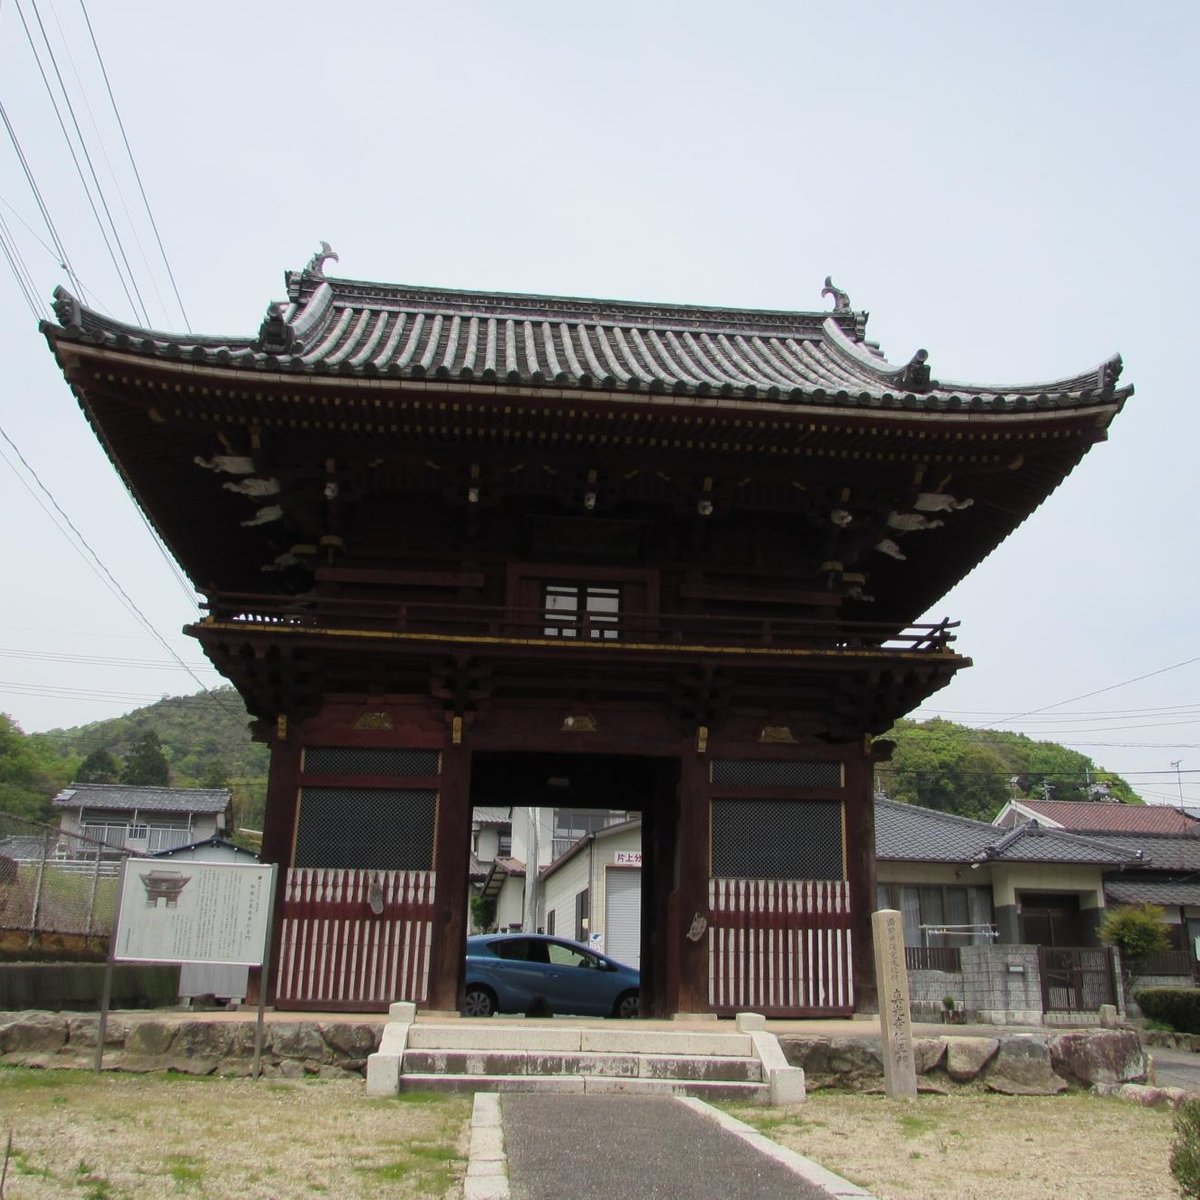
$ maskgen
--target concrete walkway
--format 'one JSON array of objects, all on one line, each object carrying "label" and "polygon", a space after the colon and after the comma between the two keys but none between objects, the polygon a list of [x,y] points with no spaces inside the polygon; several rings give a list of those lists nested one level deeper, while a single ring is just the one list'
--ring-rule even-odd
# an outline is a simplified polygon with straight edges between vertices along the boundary
[{"label": "concrete walkway", "polygon": [[751,1128],[699,1100],[613,1095],[478,1094],[476,1098],[465,1200],[635,1200],[850,1200],[871,1200],[867,1192],[754,1132]]}]

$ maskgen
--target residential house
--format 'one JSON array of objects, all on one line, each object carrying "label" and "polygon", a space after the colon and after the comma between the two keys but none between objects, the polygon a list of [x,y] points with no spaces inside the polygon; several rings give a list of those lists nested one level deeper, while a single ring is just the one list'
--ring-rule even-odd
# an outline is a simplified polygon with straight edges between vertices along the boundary
[{"label": "residential house", "polygon": [[224,788],[209,789],[73,783],[53,798],[52,807],[60,813],[59,857],[116,856],[124,852],[151,854],[211,839],[224,833],[231,824],[231,792]]},{"label": "residential house", "polygon": [[602,827],[579,838],[541,874],[539,920],[546,932],[580,941],[630,966],[639,967],[641,954],[641,819],[637,818]]}]

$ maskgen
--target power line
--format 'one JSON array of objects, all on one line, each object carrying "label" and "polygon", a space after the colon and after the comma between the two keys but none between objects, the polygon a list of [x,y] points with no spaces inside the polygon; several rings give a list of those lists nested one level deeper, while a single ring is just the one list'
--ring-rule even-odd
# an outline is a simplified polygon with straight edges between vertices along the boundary
[{"label": "power line", "polygon": [[168,654],[184,669],[197,685],[203,689],[205,685],[162,636],[112,574],[68,516],[2,427],[0,425],[0,436],[11,448],[27,471],[69,528],[80,546],[84,548],[116,590],[126,607]]},{"label": "power line", "polygon": [[4,218],[0,214],[0,245],[18,287],[35,321],[39,321],[43,315],[38,303],[35,286],[15,240]]},{"label": "power line", "polygon": [[1011,721],[1037,714],[1114,690],[1200,662],[1200,655],[1169,666],[1065,700],[1060,701],[1035,709],[1005,717],[999,718],[1000,722]]},{"label": "power line", "polygon": [[[128,260],[122,246],[84,141],[52,49],[47,38],[35,0],[31,1],[55,73],[84,155],[90,169],[101,204],[109,220],[113,235],[111,239],[98,210],[59,106],[58,101],[46,72],[19,0],[16,0],[16,8],[24,29],[33,56],[90,208],[93,214],[117,276],[131,308],[136,316],[141,297],[128,266]],[[128,281],[123,273],[112,244],[113,239],[117,242],[129,276]],[[142,319],[146,325],[150,323],[143,304],[141,304]],[[130,285],[137,294],[137,303],[130,291]]]},{"label": "power line", "polygon": [[84,0],[79,0],[81,9],[110,100],[153,232],[177,301],[187,332],[191,333],[191,326],[155,219],[133,153],[115,98],[103,58],[90,19]]},{"label": "power line", "polygon": [[82,293],[82,285],[71,265],[62,242],[17,136],[1,100],[0,103],[0,115],[27,180],[57,251],[60,267],[65,271],[75,287]]}]

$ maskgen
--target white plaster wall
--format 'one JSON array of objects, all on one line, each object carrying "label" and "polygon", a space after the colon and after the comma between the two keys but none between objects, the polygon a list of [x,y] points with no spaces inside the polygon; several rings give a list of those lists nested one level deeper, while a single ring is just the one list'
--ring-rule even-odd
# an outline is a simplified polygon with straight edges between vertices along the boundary
[{"label": "white plaster wall", "polygon": [[994,869],[993,896],[996,907],[1013,905],[1017,903],[1016,891],[1053,892],[1078,895],[1081,909],[1104,908],[1104,899],[1100,868],[1093,866],[1076,866],[1064,864],[997,864]]},{"label": "white plaster wall", "polygon": [[511,926],[520,928],[523,916],[524,886],[524,878],[509,876],[504,880],[497,898],[496,915],[497,928],[503,930]]}]

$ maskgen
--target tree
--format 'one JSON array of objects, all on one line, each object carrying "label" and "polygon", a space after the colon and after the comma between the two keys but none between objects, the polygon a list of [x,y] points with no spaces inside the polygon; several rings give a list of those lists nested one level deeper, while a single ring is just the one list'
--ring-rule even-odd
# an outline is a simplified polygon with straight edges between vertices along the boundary
[{"label": "tree", "polygon": [[1122,905],[1106,910],[1099,926],[1099,937],[1104,944],[1116,947],[1120,951],[1127,987],[1139,972],[1148,956],[1167,950],[1169,943],[1165,914],[1160,907],[1147,903]]},{"label": "tree", "polygon": [[80,783],[103,784],[116,783],[121,776],[121,766],[115,758],[107,749],[97,748],[89,753],[75,773],[75,781]]},{"label": "tree", "polygon": [[66,767],[54,758],[52,753],[37,740],[26,736],[18,725],[8,715],[0,714],[0,811],[32,819],[42,819],[48,815],[48,801],[66,781]]},{"label": "tree", "polygon": [[163,752],[158,734],[152,730],[146,730],[135,739],[127,756],[121,776],[121,783],[144,786],[168,786],[170,781],[169,764]]}]

